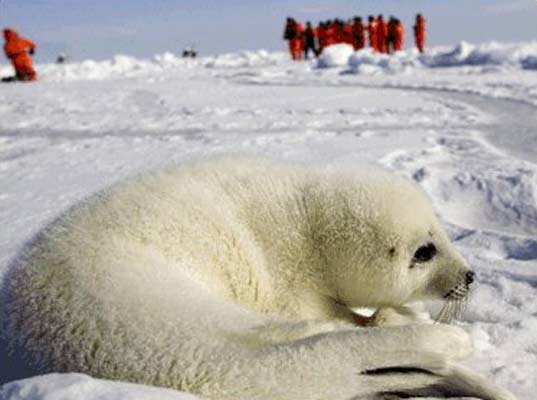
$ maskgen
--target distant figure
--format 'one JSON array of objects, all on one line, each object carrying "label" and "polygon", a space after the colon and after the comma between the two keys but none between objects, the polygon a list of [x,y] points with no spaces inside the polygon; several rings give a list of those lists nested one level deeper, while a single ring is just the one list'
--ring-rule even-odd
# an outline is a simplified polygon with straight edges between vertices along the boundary
[{"label": "distant figure", "polygon": [[320,21],[318,25],[317,31],[318,47],[318,55],[322,53],[324,48],[326,47],[326,27],[325,22]]},{"label": "distant figure", "polygon": [[387,44],[387,49],[389,54],[393,54],[395,50],[396,30],[396,18],[392,16],[390,16],[387,26],[387,36],[386,40]]},{"label": "distant figure", "polygon": [[284,30],[284,34],[283,36],[284,40],[288,41],[288,48],[292,59],[294,59],[294,55],[293,51],[292,42],[295,39],[296,35],[296,23],[294,19],[289,17],[288,17],[286,21],[286,24]]},{"label": "distant figure", "polygon": [[359,50],[364,48],[365,46],[365,28],[361,17],[355,17],[353,23],[353,46],[355,50]]},{"label": "distant figure", "polygon": [[425,41],[426,39],[426,21],[424,17],[420,14],[417,14],[416,19],[416,23],[414,27],[414,33],[416,46],[421,54],[422,53],[424,52]]},{"label": "distant figure", "polygon": [[377,47],[378,43],[377,36],[378,24],[376,20],[371,14],[368,18],[368,28],[367,26],[369,40],[369,44],[373,51],[377,51]]},{"label": "distant figure", "polygon": [[342,42],[354,46],[353,23],[353,22],[354,21],[350,20],[343,24],[343,29]]},{"label": "distant figure", "polygon": [[386,22],[383,18],[383,15],[379,15],[377,18],[377,50],[381,53],[387,53],[387,44],[388,26]]},{"label": "distant figure", "polygon": [[335,18],[333,26],[334,26],[334,44],[338,44],[343,43],[343,33],[344,35],[343,28],[343,20],[342,22],[339,18]]},{"label": "distant figure", "polygon": [[197,52],[194,48],[188,47],[184,49],[182,53],[182,58],[196,58],[197,56]]},{"label": "distant figure", "polygon": [[56,61],[57,64],[64,64],[66,62],[67,58],[65,54],[64,53],[60,53],[57,58]]},{"label": "distant figure", "polygon": [[326,37],[326,47],[333,45],[338,43],[338,29],[337,24],[335,21],[329,20],[328,22],[327,20]]},{"label": "distant figure", "polygon": [[291,45],[293,49],[293,60],[302,60],[302,54],[304,50],[304,35],[305,29],[303,24],[295,21],[295,30],[296,34],[295,38],[291,40]]},{"label": "distant figure", "polygon": [[31,55],[33,55],[36,47],[33,42],[18,35],[18,33],[11,29],[4,29],[4,36],[5,40],[4,51],[6,55],[10,60],[15,70],[15,79],[21,81],[35,81],[37,78],[37,74],[33,68]]},{"label": "distant figure", "polygon": [[311,22],[307,21],[304,33],[304,56],[306,60],[309,58],[309,51],[311,50],[316,58],[318,56],[318,52],[316,44],[316,40],[317,34],[316,30],[312,27]]},{"label": "distant figure", "polygon": [[287,40],[289,45],[289,51],[293,60],[300,60],[302,56],[303,46],[304,48],[303,41],[304,28],[301,23],[297,23],[293,18],[288,17],[286,23],[284,31],[284,40]]},{"label": "distant figure", "polygon": [[394,51],[402,51],[404,47],[405,33],[404,27],[402,23],[399,19],[395,19],[395,25],[394,46]]}]

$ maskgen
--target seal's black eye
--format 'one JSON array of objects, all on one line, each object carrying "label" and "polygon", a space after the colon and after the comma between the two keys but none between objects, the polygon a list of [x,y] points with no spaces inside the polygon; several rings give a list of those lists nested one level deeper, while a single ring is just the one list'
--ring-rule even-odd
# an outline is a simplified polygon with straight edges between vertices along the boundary
[{"label": "seal's black eye", "polygon": [[428,243],[428,244],[420,247],[415,253],[413,257],[413,262],[419,263],[423,263],[429,261],[436,255],[437,251],[437,250],[433,243]]}]

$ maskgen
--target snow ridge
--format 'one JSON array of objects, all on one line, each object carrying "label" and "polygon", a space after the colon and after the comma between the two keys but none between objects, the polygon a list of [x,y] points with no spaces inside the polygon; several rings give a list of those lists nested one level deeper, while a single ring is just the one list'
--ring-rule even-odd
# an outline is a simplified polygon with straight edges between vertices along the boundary
[{"label": "snow ridge", "polygon": [[[348,44],[339,44],[327,47],[317,63],[318,68],[346,67],[349,73],[370,75],[375,74],[391,74],[399,72],[408,72],[414,69],[429,68],[464,67],[511,68],[537,70],[537,42],[509,44],[494,42],[478,45],[471,44],[464,41],[452,47],[435,47],[428,49],[427,53],[422,55],[412,48],[390,55],[373,53],[369,48],[356,52]],[[88,60],[59,65],[50,63],[40,64],[36,67],[42,79],[55,81],[98,80],[117,78],[157,76],[171,70],[188,70],[194,68],[227,69],[254,68],[290,65],[289,56],[283,52],[269,52],[265,50],[256,50],[202,57],[195,59],[183,58],[170,52],[156,55],[151,59],[141,59],[125,55],[116,55],[112,59],[101,61]],[[11,74],[11,68],[5,65],[0,71],[3,76]]]}]

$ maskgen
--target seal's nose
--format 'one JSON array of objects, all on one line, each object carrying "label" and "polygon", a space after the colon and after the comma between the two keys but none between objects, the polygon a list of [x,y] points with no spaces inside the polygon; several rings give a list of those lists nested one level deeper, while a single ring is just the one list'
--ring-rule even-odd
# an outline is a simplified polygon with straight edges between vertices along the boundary
[{"label": "seal's nose", "polygon": [[474,282],[475,274],[473,271],[468,271],[465,276],[466,284],[469,285]]}]

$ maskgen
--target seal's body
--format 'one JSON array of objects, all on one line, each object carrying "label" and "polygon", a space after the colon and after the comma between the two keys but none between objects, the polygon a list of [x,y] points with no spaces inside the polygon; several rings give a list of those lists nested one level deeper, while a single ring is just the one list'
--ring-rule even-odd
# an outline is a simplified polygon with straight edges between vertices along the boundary
[{"label": "seal's body", "polygon": [[443,325],[356,328],[351,308],[364,306],[381,308],[375,320],[380,326],[398,320],[405,303],[426,298],[441,298],[464,292],[471,280],[466,264],[446,238],[426,197],[414,185],[382,172],[356,174],[308,170],[303,167],[267,161],[222,159],[197,163],[140,176],[95,195],[66,213],[39,234],[15,263],[6,283],[4,315],[9,338],[31,356],[42,371],[77,371],[104,378],[171,387],[217,399],[329,399],[370,398],[384,392],[457,394],[492,399],[508,399],[512,397],[454,363],[471,352],[469,338],[461,329]]}]

